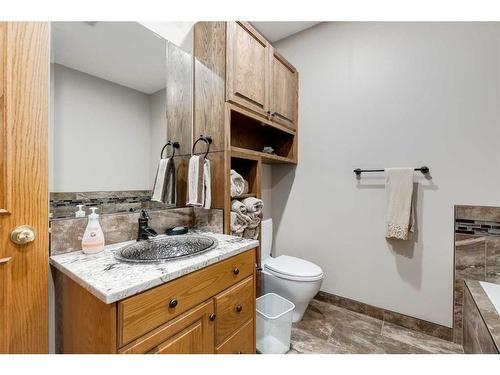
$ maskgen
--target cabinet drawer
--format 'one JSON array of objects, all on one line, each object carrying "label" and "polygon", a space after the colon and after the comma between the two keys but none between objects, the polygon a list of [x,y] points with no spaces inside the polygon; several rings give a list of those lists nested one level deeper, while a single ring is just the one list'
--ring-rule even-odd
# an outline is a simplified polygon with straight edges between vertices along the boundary
[{"label": "cabinet drawer", "polygon": [[216,354],[255,354],[254,335],[254,320],[252,319],[246,323],[223,343],[217,347]]},{"label": "cabinet drawer", "polygon": [[250,250],[243,253],[172,281],[122,301],[118,303],[118,315],[119,319],[118,328],[118,343],[120,347],[139,337],[206,300],[234,284],[253,274],[255,266],[255,250]]},{"label": "cabinet drawer", "polygon": [[220,344],[224,341],[235,331],[254,316],[255,308],[255,296],[253,275],[248,278],[215,297],[216,321],[216,345]]}]

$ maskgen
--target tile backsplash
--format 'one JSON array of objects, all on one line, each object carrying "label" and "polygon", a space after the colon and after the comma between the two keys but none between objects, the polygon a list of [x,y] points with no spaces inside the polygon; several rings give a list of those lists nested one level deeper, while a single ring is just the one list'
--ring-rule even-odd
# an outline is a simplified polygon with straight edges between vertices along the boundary
[{"label": "tile backsplash", "polygon": [[455,206],[455,215],[454,288],[454,342],[462,343],[462,316],[464,285],[464,280],[486,281],[500,284],[500,207],[478,206]]},{"label": "tile backsplash", "polygon": [[[223,233],[223,211],[219,209],[204,210],[190,207],[153,211],[149,211],[150,221],[150,226],[159,233],[164,233],[166,229],[178,226],[182,226],[219,233]],[[73,251],[77,251],[81,249],[81,240],[87,224],[87,218],[72,218],[70,219],[55,219],[50,222],[50,254],[54,255]],[[105,214],[100,216],[100,222],[104,233],[106,244],[110,244],[132,240],[137,238],[139,212],[125,213]]]},{"label": "tile backsplash", "polygon": [[106,191],[84,192],[50,192],[50,211],[51,219],[66,218],[74,218],[77,210],[77,205],[84,205],[83,209],[89,214],[89,207],[97,207],[100,214],[122,213],[129,212],[137,212],[142,209],[155,210],[172,208],[164,204],[150,200],[151,194],[151,190],[133,190],[129,191]]}]

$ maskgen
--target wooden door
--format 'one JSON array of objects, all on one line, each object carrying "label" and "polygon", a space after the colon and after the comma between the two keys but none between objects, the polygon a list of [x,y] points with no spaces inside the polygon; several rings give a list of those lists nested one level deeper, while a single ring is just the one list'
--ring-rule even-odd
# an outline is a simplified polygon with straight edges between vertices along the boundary
[{"label": "wooden door", "polygon": [[[15,353],[48,353],[48,165],[47,146],[48,136],[49,47],[49,24],[40,22],[0,22],[0,330],[0,352]],[[37,231],[34,241],[21,245],[15,245],[10,238],[12,230],[20,225],[30,225]]]},{"label": "wooden door", "polygon": [[276,50],[272,49],[271,58],[271,109],[271,119],[292,129],[296,129],[297,125],[298,99],[298,71],[282,57]]},{"label": "wooden door", "polygon": [[214,334],[215,330],[214,325],[214,304],[212,299],[201,304],[143,337],[136,340],[120,351],[120,353],[127,354],[139,354],[143,353],[154,354],[209,354],[214,353]]},{"label": "wooden door", "polygon": [[268,58],[270,45],[252,26],[245,22],[227,22],[227,43],[226,66],[227,64],[226,90],[227,100],[236,103],[256,112],[267,116],[269,104],[268,90],[269,84],[269,67]]}]

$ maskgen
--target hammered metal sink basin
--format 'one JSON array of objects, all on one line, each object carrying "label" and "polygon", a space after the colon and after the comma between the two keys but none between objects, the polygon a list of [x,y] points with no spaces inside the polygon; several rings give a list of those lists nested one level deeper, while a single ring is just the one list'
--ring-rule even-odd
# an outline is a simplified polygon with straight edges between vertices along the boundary
[{"label": "hammered metal sink basin", "polygon": [[135,262],[142,263],[147,262],[151,263],[160,261],[171,260],[193,256],[211,250],[217,246],[217,241],[210,237],[203,235],[189,234],[187,235],[180,235],[147,240],[141,241],[125,246],[115,253],[115,257],[120,260],[130,262]]}]

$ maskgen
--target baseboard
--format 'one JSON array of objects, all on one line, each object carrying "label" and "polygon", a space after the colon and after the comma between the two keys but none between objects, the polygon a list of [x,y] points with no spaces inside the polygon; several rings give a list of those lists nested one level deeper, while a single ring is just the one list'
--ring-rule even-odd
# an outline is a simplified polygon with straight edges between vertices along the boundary
[{"label": "baseboard", "polygon": [[321,291],[313,298],[328,303],[390,323],[430,335],[449,341],[453,341],[453,332],[452,328],[444,326],[388,310],[336,295]]}]

